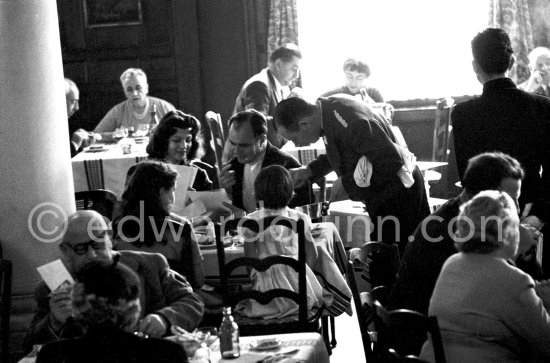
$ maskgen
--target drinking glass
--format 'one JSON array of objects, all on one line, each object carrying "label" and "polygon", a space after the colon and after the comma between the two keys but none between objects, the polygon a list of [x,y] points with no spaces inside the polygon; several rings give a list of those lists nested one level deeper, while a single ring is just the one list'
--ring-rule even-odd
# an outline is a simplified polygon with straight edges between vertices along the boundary
[{"label": "drinking glass", "polygon": [[190,362],[206,362],[211,363],[210,357],[211,353],[210,346],[217,340],[218,336],[218,331],[216,327],[208,326],[206,327],[200,327],[194,330],[193,334],[197,340],[201,342],[201,345],[199,349],[197,349],[193,358]]}]

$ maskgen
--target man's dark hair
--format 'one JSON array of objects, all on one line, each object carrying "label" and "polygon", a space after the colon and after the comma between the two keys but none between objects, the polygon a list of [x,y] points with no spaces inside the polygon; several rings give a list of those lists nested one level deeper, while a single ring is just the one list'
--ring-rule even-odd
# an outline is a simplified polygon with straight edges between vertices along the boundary
[{"label": "man's dark hair", "polygon": [[278,103],[274,111],[274,115],[273,115],[275,127],[281,126],[290,131],[294,132],[299,131],[299,126],[298,124],[301,119],[308,117],[314,114],[316,110],[316,106],[298,97],[290,97]]},{"label": "man's dark hair", "polygon": [[289,172],[283,167],[279,165],[271,165],[261,170],[256,178],[254,183],[255,197],[257,202],[263,202],[263,207],[271,209],[280,209],[288,206],[293,196],[293,183]]},{"label": "man's dark hair", "polygon": [[286,63],[292,61],[294,57],[301,59],[302,55],[297,45],[291,43],[287,43],[273,51],[269,59],[272,63],[279,59]]},{"label": "man's dark hair", "polygon": [[510,65],[512,60],[513,51],[510,39],[507,33],[501,29],[495,28],[488,28],[477,34],[473,39],[471,43],[473,57],[483,71],[489,74],[500,74],[506,72]]},{"label": "man's dark hair", "polygon": [[344,62],[343,66],[343,70],[344,72],[348,71],[352,71],[360,73],[365,74],[367,78],[371,75],[370,67],[369,67],[367,63],[357,59],[353,58],[349,58]]},{"label": "man's dark hair", "polygon": [[484,190],[498,190],[503,179],[507,178],[520,179],[524,179],[524,172],[519,162],[512,157],[506,154],[498,152],[488,152],[472,157],[469,161],[461,184],[470,195],[475,195]]},{"label": "man's dark hair", "polygon": [[235,122],[235,127],[239,128],[247,122],[251,127],[254,135],[256,137],[267,134],[267,121],[266,116],[262,113],[256,110],[252,109],[241,111],[233,115],[228,121],[229,129]]}]

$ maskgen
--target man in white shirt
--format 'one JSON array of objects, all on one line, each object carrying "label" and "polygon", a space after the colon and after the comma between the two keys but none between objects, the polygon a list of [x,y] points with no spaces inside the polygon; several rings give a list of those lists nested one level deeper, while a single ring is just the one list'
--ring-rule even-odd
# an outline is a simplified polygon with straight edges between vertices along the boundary
[{"label": "man in white shirt", "polygon": [[[229,119],[229,133],[226,143],[231,158],[228,164],[223,167],[220,174],[220,186],[226,189],[228,193],[232,197],[233,205],[249,212],[256,210],[256,201],[254,191],[254,181],[261,169],[270,165],[280,165],[288,169],[300,167],[300,163],[292,156],[279,150],[267,140],[267,120],[265,115],[255,110],[251,109],[244,111],[238,112]],[[314,198],[312,192],[311,185],[307,184],[295,190],[295,195],[290,203],[290,207],[314,203]]]},{"label": "man in white shirt", "polygon": [[[291,93],[290,86],[300,76],[300,62],[302,57],[301,53],[296,45],[288,43],[275,50],[270,56],[268,66],[245,82],[236,100],[234,114],[241,111],[249,109],[254,109],[261,112],[266,116],[272,116],[275,106],[282,100],[288,97]],[[267,138],[270,143],[278,148],[282,147],[287,140],[277,133],[271,124],[271,119],[269,119],[268,126]]]}]

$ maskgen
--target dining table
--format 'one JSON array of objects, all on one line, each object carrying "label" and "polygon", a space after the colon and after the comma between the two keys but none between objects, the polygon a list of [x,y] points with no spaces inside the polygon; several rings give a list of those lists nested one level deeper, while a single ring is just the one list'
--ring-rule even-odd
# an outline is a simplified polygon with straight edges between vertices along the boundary
[{"label": "dining table", "polygon": [[[329,363],[330,359],[322,337],[319,333],[310,333],[295,333],[255,336],[248,336],[240,337],[240,357],[230,360],[222,359],[219,347],[219,340],[215,341],[211,346],[210,362],[256,363],[269,360],[273,357],[273,361],[279,361],[277,357],[288,358],[287,362],[320,363]],[[278,342],[270,349],[254,349],[262,341],[273,341]]]},{"label": "dining table", "polygon": [[[198,357],[197,350],[192,357],[189,357],[189,362],[205,363],[209,362],[213,363],[222,362],[245,363],[253,363],[273,361],[278,361],[279,358],[288,358],[286,362],[321,363],[328,363],[330,362],[328,353],[322,337],[319,333],[307,332],[305,333],[295,333],[240,337],[239,345],[240,349],[240,357],[230,360],[222,359],[219,344],[219,339],[217,339],[210,345],[209,350],[208,358],[204,360]],[[39,345],[34,350],[26,356],[21,359],[18,363],[35,363],[37,352]],[[179,343],[176,336],[168,336],[166,339]],[[263,342],[274,342],[268,345],[260,344]]]},{"label": "dining table", "polygon": [[148,141],[146,138],[138,139],[140,138],[132,139],[121,139],[118,143],[98,143],[88,147],[71,159],[75,192],[92,190],[97,189],[106,189],[112,191],[119,199],[124,189],[127,171],[131,166],[140,162],[147,158],[146,148]]}]

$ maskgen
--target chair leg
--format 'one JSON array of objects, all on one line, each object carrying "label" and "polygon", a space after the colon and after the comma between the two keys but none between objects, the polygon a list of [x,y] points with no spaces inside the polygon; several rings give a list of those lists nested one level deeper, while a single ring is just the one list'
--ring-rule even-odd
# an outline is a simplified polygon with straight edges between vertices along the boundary
[{"label": "chair leg", "polygon": [[321,319],[321,325],[323,341],[324,341],[326,348],[330,357],[331,353],[332,355],[332,347],[330,342],[329,341],[329,331],[328,317],[324,315]]},{"label": "chair leg", "polygon": [[331,338],[332,338],[330,344],[332,348],[336,347],[337,343],[336,339],[335,324],[335,318],[334,316],[330,316],[329,318],[330,322]]}]

